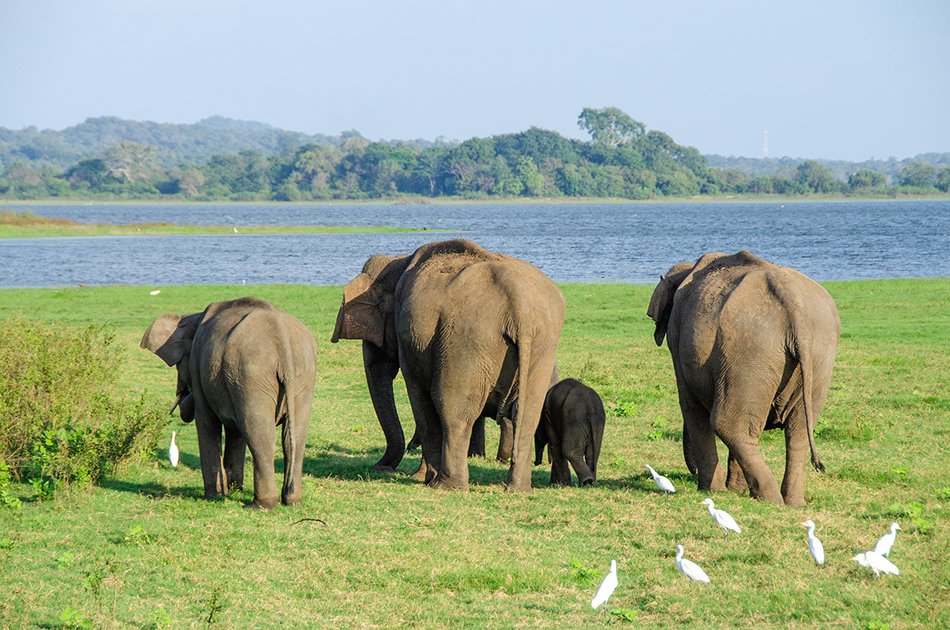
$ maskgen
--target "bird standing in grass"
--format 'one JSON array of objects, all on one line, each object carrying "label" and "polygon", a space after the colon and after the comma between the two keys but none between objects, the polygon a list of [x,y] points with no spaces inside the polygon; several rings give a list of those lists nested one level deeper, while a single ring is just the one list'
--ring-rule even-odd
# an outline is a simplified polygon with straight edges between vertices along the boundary
[{"label": "bird standing in grass", "polygon": [[591,602],[591,606],[594,610],[607,601],[614,591],[618,584],[616,560],[611,560],[610,569],[606,576],[602,580]]},{"label": "bird standing in grass", "polygon": [[892,562],[880,554],[874,551],[869,551],[857,554],[852,558],[862,566],[871,569],[874,573],[876,577],[880,577],[880,573],[899,575],[899,570]]},{"label": "bird standing in grass", "polygon": [[703,569],[693,562],[687,559],[683,558],[684,552],[682,545],[677,545],[675,563],[678,570],[692,580],[698,581],[704,583],[709,583],[710,579]]},{"label": "bird standing in grass", "polygon": [[701,503],[707,505],[710,514],[721,528],[728,531],[730,530],[741,534],[741,530],[732,516],[723,510],[715,508],[713,500],[710,498],[706,498]]},{"label": "bird standing in grass", "polygon": [[170,463],[173,467],[177,467],[179,460],[179,450],[175,441],[176,436],[176,432],[173,431],[170,445],[168,451],[168,455]]},{"label": "bird standing in grass", "polygon": [[896,533],[900,528],[898,522],[893,522],[891,525],[890,532],[882,536],[875,545],[874,552],[883,556],[888,557],[896,538]]},{"label": "bird standing in grass", "polygon": [[813,521],[809,519],[802,524],[809,529],[807,534],[809,550],[816,564],[820,565],[824,565],[824,552],[823,545],[819,539],[814,535],[815,525]]},{"label": "bird standing in grass", "polygon": [[666,477],[659,474],[649,465],[643,465],[650,472],[657,487],[668,495],[676,492],[675,488],[670,480]]}]

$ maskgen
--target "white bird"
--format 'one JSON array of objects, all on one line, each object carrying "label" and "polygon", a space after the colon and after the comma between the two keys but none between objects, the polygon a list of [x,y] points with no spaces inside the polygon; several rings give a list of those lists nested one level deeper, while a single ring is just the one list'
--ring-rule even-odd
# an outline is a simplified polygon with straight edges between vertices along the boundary
[{"label": "white bird", "polygon": [[173,467],[177,467],[179,460],[179,450],[176,444],[175,439],[176,433],[177,432],[173,431],[170,445],[168,451],[168,455],[170,462]]},{"label": "white bird", "polygon": [[869,568],[874,572],[875,577],[879,577],[881,573],[899,575],[899,570],[892,562],[880,554],[874,551],[869,551],[857,554],[852,558],[862,566]]},{"label": "white bird", "polygon": [[684,552],[682,545],[677,545],[676,550],[677,550],[675,562],[677,569],[689,578],[693,580],[708,584],[710,579],[703,569],[693,562],[683,558]]},{"label": "white bird", "polygon": [[233,227],[233,231],[234,233],[238,233],[238,231],[237,227]]},{"label": "white bird", "polygon": [[606,602],[615,590],[618,584],[616,560],[611,560],[610,569],[606,576],[602,580],[591,602],[591,606],[594,610]]},{"label": "white bird", "polygon": [[676,492],[675,488],[670,480],[666,477],[659,474],[649,465],[644,465],[645,468],[649,470],[657,487],[668,495]]},{"label": "white bird", "polygon": [[715,508],[713,500],[710,498],[705,498],[702,503],[708,506],[708,511],[718,525],[725,530],[730,530],[741,534],[741,529],[737,524],[733,517],[723,510]]},{"label": "white bird", "polygon": [[824,552],[823,545],[819,539],[814,535],[815,525],[813,521],[809,519],[802,524],[808,528],[808,534],[807,532],[809,550],[816,564],[820,565],[824,565]]},{"label": "white bird", "polygon": [[160,294],[161,291],[159,290],[154,290],[150,292],[150,295],[155,296],[159,294]]},{"label": "white bird", "polygon": [[896,521],[891,524],[890,532],[882,536],[876,543],[873,551],[876,553],[886,557],[888,557],[896,538],[896,532],[901,529]]}]

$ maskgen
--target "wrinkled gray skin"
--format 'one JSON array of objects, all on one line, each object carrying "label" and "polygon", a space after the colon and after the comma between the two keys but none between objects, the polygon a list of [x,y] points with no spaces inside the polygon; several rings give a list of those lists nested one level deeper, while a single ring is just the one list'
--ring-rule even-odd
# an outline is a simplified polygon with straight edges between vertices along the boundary
[{"label": "wrinkled gray skin", "polygon": [[[514,415],[509,490],[530,490],[531,444],[555,362],[555,351],[564,317],[564,299],[556,285],[535,267],[518,259],[488,251],[469,240],[453,240],[424,244],[412,256],[368,261],[366,268],[382,265],[378,273],[363,272],[346,286],[332,341],[343,338],[364,340],[383,350],[386,356],[396,356],[406,384],[423,451],[424,468],[420,472],[430,485],[453,489],[468,489],[467,457],[473,429],[479,417],[510,418],[512,402],[518,397],[518,410]],[[371,393],[378,382],[384,398],[391,396],[394,368],[390,363],[375,380],[368,371]]]},{"label": "wrinkled gray skin", "polygon": [[540,422],[535,434],[536,465],[542,463],[544,447],[549,446],[552,466],[550,484],[572,486],[571,472],[568,463],[573,468],[580,486],[591,485],[596,481],[597,463],[600,455],[606,417],[602,400],[596,391],[577,380],[568,378],[558,383],[548,391],[543,408]]},{"label": "wrinkled gray skin", "polygon": [[[651,298],[648,314],[656,322],[655,341],[660,346],[665,335],[671,352],[684,422],[684,452],[689,468],[697,470],[699,489],[749,489],[751,496],[781,504],[804,506],[804,469],[806,454],[810,449],[812,465],[821,472],[824,468],[814,447],[813,430],[827,395],[840,331],[840,322],[834,301],[820,285],[793,269],[772,264],[743,250],[733,255],[717,253],[703,255],[695,264],[679,263],[662,276]],[[757,442],[763,430],[784,427],[786,440],[786,467],[781,491],[764,461]],[[715,437],[719,437],[729,448],[729,471],[725,483],[716,452]]]},{"label": "wrinkled gray skin", "polygon": [[[180,415],[184,422],[196,421],[205,497],[209,498],[243,486],[246,446],[251,450],[254,467],[254,501],[249,507],[272,508],[278,501],[274,467],[276,426],[281,423],[285,474],[280,500],[288,506],[301,501],[303,457],[312,406],[315,377],[316,346],[310,331],[294,317],[259,299],[247,297],[231,301],[212,303],[202,312],[183,316],[166,314],[156,319],[143,336],[141,346],[155,353],[168,365],[177,367],[178,379],[176,406],[180,403]],[[222,427],[226,436],[223,458],[221,450]]]},{"label": "wrinkled gray skin", "polygon": [[[377,418],[386,439],[386,449],[382,457],[373,466],[374,470],[385,471],[394,471],[402,460],[404,452],[412,451],[421,446],[421,435],[418,425],[408,445],[405,441],[405,436],[395,403],[393,388],[393,382],[399,371],[398,348],[396,343],[384,337],[382,346],[365,339],[362,344],[365,377]],[[376,255],[367,260],[361,272],[374,282],[392,262],[408,264],[409,256]],[[497,459],[506,462],[510,461],[513,437],[513,426],[509,417],[497,417],[501,431]],[[468,452],[469,456],[485,457],[486,453],[484,417],[480,417],[474,424]],[[414,476],[418,478],[424,478],[426,468],[424,463]],[[335,335],[333,342],[339,341]],[[342,310],[337,318],[342,316]]]}]

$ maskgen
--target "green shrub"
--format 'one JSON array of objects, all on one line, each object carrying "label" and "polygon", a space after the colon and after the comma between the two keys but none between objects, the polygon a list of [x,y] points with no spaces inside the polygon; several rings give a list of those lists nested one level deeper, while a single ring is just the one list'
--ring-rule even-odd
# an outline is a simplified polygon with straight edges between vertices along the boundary
[{"label": "green shrub", "polygon": [[0,461],[12,477],[30,480],[39,498],[49,498],[59,483],[85,485],[97,482],[123,462],[149,451],[159,439],[165,420],[163,411],[145,402],[144,396],[133,404],[124,400],[116,389],[121,357],[113,333],[98,325],[78,330],[14,317],[0,323]]}]

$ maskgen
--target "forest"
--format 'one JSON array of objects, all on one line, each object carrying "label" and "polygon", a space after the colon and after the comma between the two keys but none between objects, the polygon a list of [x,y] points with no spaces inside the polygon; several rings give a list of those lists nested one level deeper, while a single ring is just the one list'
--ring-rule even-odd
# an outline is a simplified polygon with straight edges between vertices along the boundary
[{"label": "forest", "polygon": [[254,123],[215,117],[190,126],[131,122],[113,118],[92,119],[62,132],[0,129],[0,199],[66,198],[273,201],[360,200],[404,197],[477,199],[522,197],[647,199],[704,195],[800,195],[823,194],[866,195],[930,194],[950,192],[950,154],[929,154],[912,160],[880,162],[888,168],[874,169],[875,164],[839,163],[785,158],[773,161],[702,155],[696,148],[679,144],[665,132],[650,129],[621,110],[612,108],[584,108],[576,122],[591,140],[569,139],[553,131],[533,127],[523,132],[457,141],[370,141],[354,130],[335,136],[310,136]]}]

